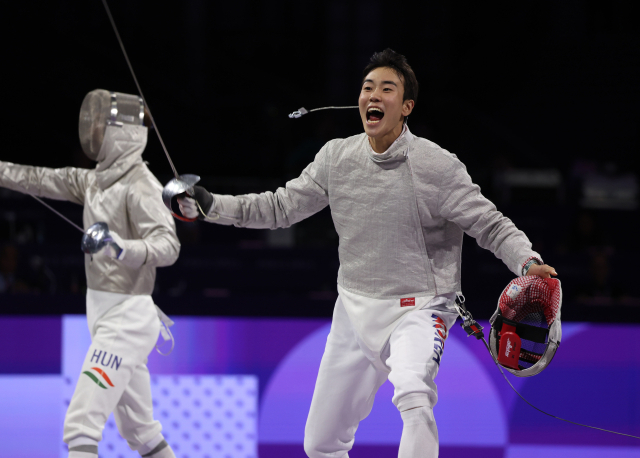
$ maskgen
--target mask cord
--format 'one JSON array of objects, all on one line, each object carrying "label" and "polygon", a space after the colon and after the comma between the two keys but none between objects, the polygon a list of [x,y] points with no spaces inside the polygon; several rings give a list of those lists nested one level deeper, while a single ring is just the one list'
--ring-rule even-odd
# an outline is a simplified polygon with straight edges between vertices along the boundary
[{"label": "mask cord", "polygon": [[298,110],[288,115],[290,119],[291,118],[299,118],[304,115],[313,112],[322,110],[333,109],[349,109],[360,108],[357,106],[330,106],[328,107],[324,107],[308,110],[306,108],[302,107]]},{"label": "mask cord", "polygon": [[542,410],[531,403],[520,394],[512,384],[508,378],[500,365],[496,359],[489,345],[483,335],[481,339],[485,345],[494,362],[509,385],[518,396],[525,402],[536,410],[546,415],[559,420],[576,425],[588,428],[606,432],[614,434],[633,438],[640,439],[640,437],[628,434],[618,432],[596,427],[575,422],[553,415]]}]

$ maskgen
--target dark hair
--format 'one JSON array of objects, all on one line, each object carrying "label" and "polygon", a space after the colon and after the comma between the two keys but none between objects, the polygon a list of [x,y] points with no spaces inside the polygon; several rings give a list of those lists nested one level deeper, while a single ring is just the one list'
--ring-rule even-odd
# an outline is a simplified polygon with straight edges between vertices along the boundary
[{"label": "dark hair", "polygon": [[388,47],[385,51],[373,53],[369,63],[365,68],[363,72],[363,80],[372,71],[377,68],[384,67],[388,67],[395,71],[397,75],[401,78],[404,88],[403,101],[410,100],[417,101],[418,91],[419,87],[417,79],[413,70],[403,55],[397,53]]}]

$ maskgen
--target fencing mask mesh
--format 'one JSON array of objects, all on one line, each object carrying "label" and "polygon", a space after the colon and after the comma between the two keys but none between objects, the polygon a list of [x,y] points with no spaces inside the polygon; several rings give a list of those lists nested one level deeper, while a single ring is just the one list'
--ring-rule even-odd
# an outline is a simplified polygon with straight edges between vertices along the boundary
[{"label": "fencing mask mesh", "polygon": [[513,374],[520,377],[526,377],[538,374],[550,363],[560,343],[561,333],[560,311],[562,299],[561,281],[552,278],[544,279],[537,276],[518,277],[510,282],[501,294],[497,309],[491,319],[490,347],[500,364]]},{"label": "fencing mask mesh", "polygon": [[79,119],[79,135],[82,148],[86,155],[93,160],[99,160],[98,156],[103,142],[107,125],[121,126],[124,124],[143,125],[144,115],[144,105],[142,100],[139,96],[97,89],[88,93],[85,97],[81,107]]}]

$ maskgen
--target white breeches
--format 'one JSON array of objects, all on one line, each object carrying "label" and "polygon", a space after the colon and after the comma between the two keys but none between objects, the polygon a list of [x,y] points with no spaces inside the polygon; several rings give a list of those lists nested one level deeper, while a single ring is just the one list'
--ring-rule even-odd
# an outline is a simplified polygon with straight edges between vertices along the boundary
[{"label": "white breeches", "polygon": [[[433,408],[437,401],[437,388],[434,381],[438,371],[448,331],[457,318],[457,314],[447,310],[445,306],[430,308],[432,302],[442,304],[443,298],[437,298],[419,310],[415,310],[403,317],[398,325],[392,332],[388,343],[379,354],[373,354],[362,342],[353,329],[340,297],[336,303],[331,327],[318,375],[305,431],[305,451],[310,458],[346,458],[354,442],[354,437],[360,421],[367,417],[372,408],[375,395],[379,388],[388,378],[394,386],[393,402],[401,412],[418,407],[427,407],[427,417],[433,418]],[[430,421],[431,439],[435,454],[426,456],[437,456],[437,431],[434,421]]]},{"label": "white breeches", "polygon": [[111,412],[113,412],[118,429],[133,450],[137,450],[161,432],[161,424],[154,420],[149,373],[146,365],[147,357],[156,343],[160,328],[160,323],[155,306],[150,296],[133,296],[110,309],[92,325],[92,343],[86,355],[78,381],[66,415],[64,426],[64,441],[67,442],[82,435],[99,442],[102,438],[102,431]]}]

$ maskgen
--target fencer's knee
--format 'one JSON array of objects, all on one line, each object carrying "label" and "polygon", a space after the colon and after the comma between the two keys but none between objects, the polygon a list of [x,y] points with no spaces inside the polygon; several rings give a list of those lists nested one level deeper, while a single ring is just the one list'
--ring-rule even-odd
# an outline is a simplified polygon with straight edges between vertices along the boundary
[{"label": "fencer's knee", "polygon": [[326,455],[322,454],[318,449],[319,445],[318,441],[314,440],[308,436],[305,435],[304,442],[304,450],[306,454],[309,458],[326,458]]},{"label": "fencer's knee", "polygon": [[409,395],[405,396],[401,396],[397,398],[394,397],[393,401],[397,408],[399,412],[403,412],[409,410],[421,407],[427,407],[432,409],[437,399],[433,399],[433,397],[430,393],[426,392],[427,393],[416,393]]},{"label": "fencer's knee", "polygon": [[336,446],[340,442],[335,440],[330,440],[324,441],[305,435],[304,442],[304,451],[309,458],[348,458],[348,452],[351,447],[347,444],[343,447],[338,446],[338,448],[342,448],[342,450],[335,450]]}]

